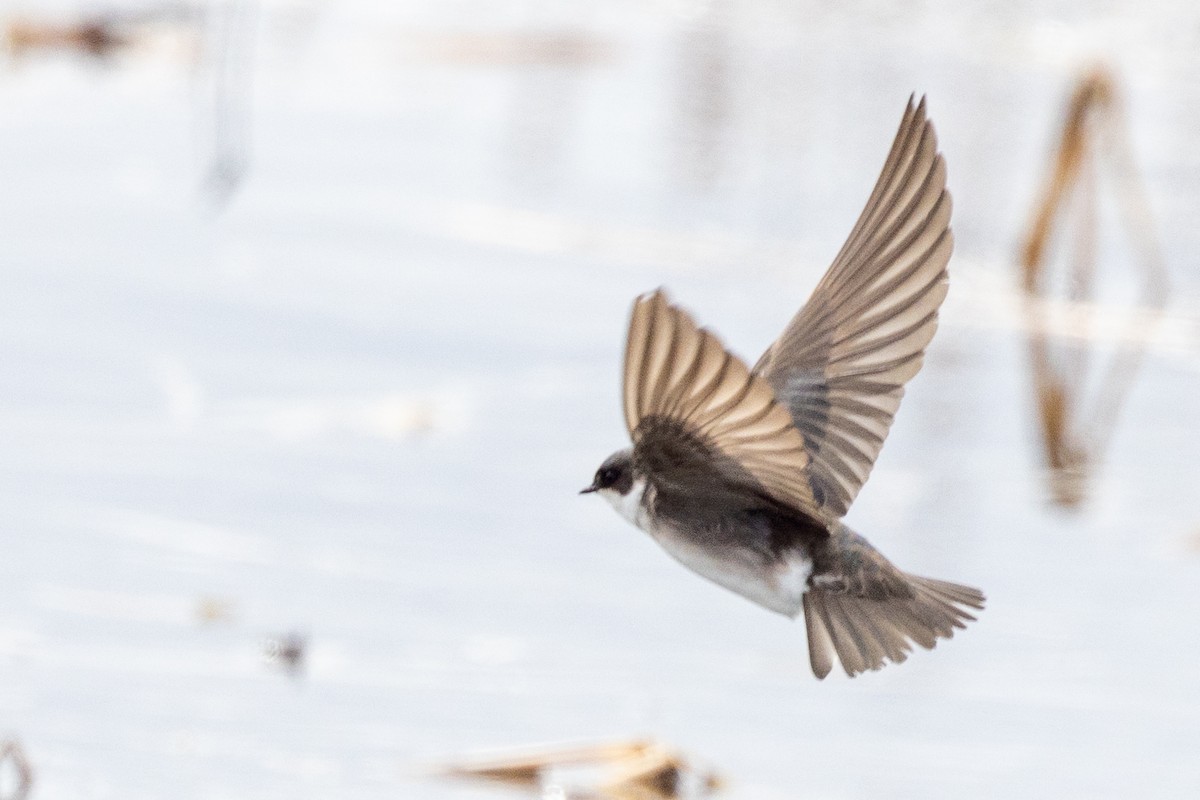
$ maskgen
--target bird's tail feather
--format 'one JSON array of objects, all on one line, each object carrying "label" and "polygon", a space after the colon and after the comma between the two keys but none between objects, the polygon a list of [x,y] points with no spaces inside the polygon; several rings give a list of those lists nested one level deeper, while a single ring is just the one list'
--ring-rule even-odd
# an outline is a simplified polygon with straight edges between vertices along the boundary
[{"label": "bird's tail feather", "polygon": [[844,669],[851,677],[868,670],[877,670],[889,662],[900,663],[906,659],[913,643],[932,650],[939,638],[951,638],[955,628],[964,628],[967,622],[976,618],[965,609],[983,609],[985,598],[979,590],[954,583],[905,574],[912,592],[910,597],[895,597],[878,600],[818,586],[811,586],[802,598],[812,670],[818,678],[824,678],[832,668],[832,657],[835,652]]}]

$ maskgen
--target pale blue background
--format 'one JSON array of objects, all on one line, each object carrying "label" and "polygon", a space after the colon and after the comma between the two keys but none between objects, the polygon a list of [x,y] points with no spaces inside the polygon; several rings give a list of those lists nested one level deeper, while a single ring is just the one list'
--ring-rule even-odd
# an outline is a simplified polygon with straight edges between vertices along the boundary
[{"label": "pale blue background", "polygon": [[[505,797],[486,788],[419,778],[420,765],[477,748],[650,734],[705,760],[728,777],[730,798],[1184,798],[1200,787],[1200,507],[1195,453],[1200,445],[1200,12],[1193,3],[805,3],[261,3],[256,17],[248,181],[218,213],[199,191],[210,143],[211,65],[163,32],[102,68],[72,55],[8,60],[0,77],[0,729],[20,738],[36,767],[38,800]],[[977,625],[936,651],[854,681],[810,677],[802,628],[693,577],[597,500],[576,496],[601,459],[624,442],[617,383],[626,313],[636,293],[661,285],[752,360],[804,300],[861,209],[911,91],[927,92],[949,168],[958,244],[941,328],[850,521],[906,569],[985,587],[990,605]],[[1013,258],[1075,76],[1099,58],[1116,73],[1174,287],[1086,507],[1076,514],[1050,508],[1041,469]],[[311,638],[307,673],[293,682],[262,661],[263,640],[292,629]],[[567,57],[528,56],[530,37],[568,36]],[[205,625],[197,617],[204,597],[231,603],[232,620]],[[25,2],[6,13],[65,14],[71,5]]]}]

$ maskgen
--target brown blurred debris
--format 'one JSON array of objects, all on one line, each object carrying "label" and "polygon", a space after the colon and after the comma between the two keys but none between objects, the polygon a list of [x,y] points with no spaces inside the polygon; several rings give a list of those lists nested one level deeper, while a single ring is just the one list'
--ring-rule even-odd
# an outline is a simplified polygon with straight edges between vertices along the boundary
[{"label": "brown blurred debris", "polygon": [[128,46],[133,41],[128,31],[122,29],[121,21],[116,15],[104,15],[72,22],[57,22],[17,19],[9,22],[6,32],[6,39],[9,50],[15,57],[21,57],[36,51],[60,51],[81,53],[99,59],[107,58],[118,50]]},{"label": "brown blurred debris", "polygon": [[1185,538],[1186,547],[1193,552],[1200,553],[1200,526],[1193,531],[1193,533]]},{"label": "brown blurred debris", "polygon": [[169,3],[165,2],[139,9],[115,8],[101,10],[75,18],[33,17],[15,17],[5,25],[4,41],[11,56],[16,59],[39,53],[51,52],[81,54],[97,60],[104,60],[140,44],[164,30],[191,29],[200,17],[199,7],[188,3]]},{"label": "brown blurred debris", "polygon": [[245,182],[250,162],[250,118],[254,64],[259,19],[258,0],[217,0],[208,3],[162,2],[139,9],[113,8],[75,19],[17,18],[6,23],[2,42],[14,61],[36,54],[51,53],[79,54],[103,63],[134,49],[152,49],[155,42],[183,40],[182,55],[196,69],[198,127],[204,132],[200,145],[202,195],[216,211],[222,209]]},{"label": "brown blurred debris", "polygon": [[482,33],[426,34],[408,36],[403,44],[404,50],[419,59],[465,66],[524,66],[583,67],[607,63],[613,59],[613,48],[611,43],[586,32],[564,31],[532,31],[495,34]]},{"label": "brown blurred debris", "polygon": [[473,758],[441,768],[440,773],[454,777],[479,778],[542,791],[543,795],[560,797],[566,800],[669,800],[707,797],[722,786],[720,778],[714,774],[699,770],[681,755],[653,741],[635,740],[593,745],[532,747],[483,758]]},{"label": "brown blurred debris", "polygon": [[561,746],[539,746],[509,750],[497,755],[467,759],[447,766],[442,770],[445,774],[463,777],[478,777],[522,785],[535,785],[544,771],[556,766],[596,763],[613,763],[641,757],[654,744],[646,741],[630,741],[595,745]]},{"label": "brown blurred debris", "polygon": [[222,598],[214,597],[201,597],[196,608],[196,616],[199,622],[206,624],[228,623],[233,621],[235,614],[235,606],[233,602]]},{"label": "brown blurred debris", "polygon": [[[1156,324],[1167,295],[1167,278],[1147,203],[1133,161],[1117,87],[1111,74],[1099,67],[1081,76],[1068,104],[1058,148],[1040,201],[1036,205],[1021,248],[1021,265],[1032,371],[1037,395],[1036,402],[1052,498],[1058,506],[1076,507],[1086,498],[1086,478],[1102,458],[1144,351],[1147,328]],[[1140,292],[1127,303],[1122,324],[1113,326],[1113,309],[1097,303],[1096,264],[1106,254],[1097,252],[1099,201],[1102,195],[1110,195],[1133,255],[1126,266],[1135,273]],[[1065,269],[1057,270],[1050,255],[1057,234],[1067,240]],[[1097,339],[1115,342],[1104,364]]]},{"label": "brown blurred debris", "polygon": [[290,632],[279,637],[269,639],[266,643],[264,650],[264,656],[268,662],[281,666],[293,677],[297,677],[302,674],[306,661],[308,642],[304,635],[294,632]]},{"label": "brown blurred debris", "polygon": [[[34,779],[33,769],[19,742],[14,739],[8,739],[0,742],[0,775],[7,771],[11,771],[15,777],[15,783],[9,793],[0,794],[0,800],[25,800],[29,795]],[[0,781],[1,785],[8,781]]]},{"label": "brown blurred debris", "polygon": [[658,745],[650,744],[643,753],[617,764],[616,774],[600,790],[616,800],[646,800],[662,798],[703,797],[720,789],[722,785],[720,777],[713,773],[701,772],[679,755]]}]

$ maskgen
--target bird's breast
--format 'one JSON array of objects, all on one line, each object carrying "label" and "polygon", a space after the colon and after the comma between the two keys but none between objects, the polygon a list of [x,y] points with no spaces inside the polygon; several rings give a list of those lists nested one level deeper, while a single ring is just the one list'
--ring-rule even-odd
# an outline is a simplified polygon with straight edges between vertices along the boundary
[{"label": "bird's breast", "polygon": [[761,550],[748,545],[725,542],[716,543],[702,531],[686,529],[661,519],[649,517],[647,526],[642,526],[674,559],[703,577],[768,609],[793,618],[801,611],[803,594],[808,589],[808,579],[812,573],[812,561],[796,548],[777,555],[765,556]]}]

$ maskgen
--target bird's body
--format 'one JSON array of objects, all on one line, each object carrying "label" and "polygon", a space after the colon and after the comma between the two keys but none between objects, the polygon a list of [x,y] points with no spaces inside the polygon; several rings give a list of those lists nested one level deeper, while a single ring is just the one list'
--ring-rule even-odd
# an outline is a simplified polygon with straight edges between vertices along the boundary
[{"label": "bird's body", "polygon": [[[638,478],[625,496],[610,491],[603,493],[620,515],[647,533],[679,562],[712,581],[774,611],[790,616],[798,613],[805,584],[811,572],[812,562],[805,554],[805,548],[782,548],[782,541],[773,541],[787,523],[782,519],[775,521],[760,511],[749,509],[734,510],[711,503],[693,502],[677,494],[663,493],[645,478]],[[689,505],[686,511],[678,506],[682,503]]]},{"label": "bird's body", "polygon": [[821,679],[830,671],[834,651],[849,675],[905,660],[913,642],[929,649],[973,618],[965,608],[983,608],[983,595],[976,589],[904,573],[841,521],[879,452],[907,381],[918,371],[946,289],[946,266],[952,246],[944,164],[922,104],[909,106],[874,192],[845,246],[807,303],[751,371],[659,291],[642,297],[634,304],[625,357],[624,407],[633,446],[607,458],[587,491],[600,492],[622,516],[654,538],[672,557],[702,576],[766,608],[791,617],[805,614],[812,670]]}]

